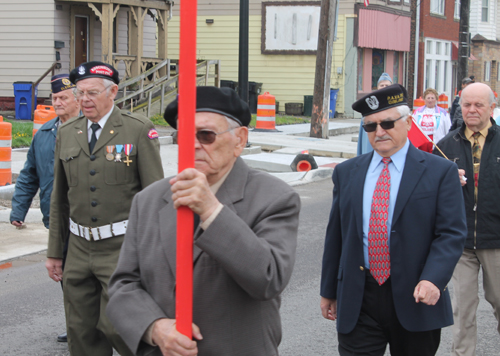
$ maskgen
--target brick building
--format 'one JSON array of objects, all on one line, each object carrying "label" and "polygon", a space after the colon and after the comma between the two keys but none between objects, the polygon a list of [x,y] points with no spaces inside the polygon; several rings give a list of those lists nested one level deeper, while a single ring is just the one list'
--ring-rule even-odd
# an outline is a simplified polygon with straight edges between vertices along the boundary
[{"label": "brick building", "polygon": [[417,98],[422,96],[426,88],[435,88],[440,94],[444,92],[452,103],[456,77],[456,69],[458,56],[459,10],[455,0],[423,0],[420,5],[418,28],[418,71],[416,91]]}]

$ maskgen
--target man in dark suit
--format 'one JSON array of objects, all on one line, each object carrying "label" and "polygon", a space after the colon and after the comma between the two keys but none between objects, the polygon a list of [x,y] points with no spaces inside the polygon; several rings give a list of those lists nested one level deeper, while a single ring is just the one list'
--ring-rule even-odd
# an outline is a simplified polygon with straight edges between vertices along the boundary
[{"label": "man in dark suit", "polygon": [[375,152],[356,157],[337,166],[333,175],[333,203],[326,234],[321,283],[321,310],[325,319],[336,320],[340,355],[383,355],[388,343],[392,355],[435,355],[439,345],[441,328],[453,323],[451,306],[447,285],[463,249],[466,232],[463,202],[456,164],[418,150],[406,139],[412,123],[407,104],[407,92],[401,85],[395,84],[367,95],[353,104],[353,108],[364,116],[364,129]]},{"label": "man in dark suit", "polygon": [[[110,284],[110,300],[106,311],[110,319],[131,350],[137,355],[264,356],[278,355],[277,349],[281,339],[280,296],[290,279],[295,259],[300,201],[297,193],[285,183],[265,173],[250,169],[239,156],[246,144],[251,115],[247,104],[240,99],[234,90],[227,88],[197,87],[196,112],[195,168],[186,169],[173,178],[161,180],[136,195],[133,201],[128,228],[117,267]],[[194,234],[193,297],[193,334],[195,341],[176,331],[175,311],[176,299],[176,208],[187,205],[199,216],[200,224]],[[177,99],[166,108],[165,118],[173,127],[177,128]]]}]

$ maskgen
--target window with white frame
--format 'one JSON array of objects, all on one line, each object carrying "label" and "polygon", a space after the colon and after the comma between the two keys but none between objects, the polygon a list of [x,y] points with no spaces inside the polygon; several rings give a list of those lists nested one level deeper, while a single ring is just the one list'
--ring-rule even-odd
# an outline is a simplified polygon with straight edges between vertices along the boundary
[{"label": "window with white frame", "polygon": [[461,1],[459,0],[455,0],[454,15],[454,19],[460,20],[460,11]]},{"label": "window with white frame", "polygon": [[440,15],[444,15],[445,0],[431,0],[431,5],[430,12],[436,14]]},{"label": "window with white frame", "polygon": [[488,22],[488,16],[489,4],[489,0],[482,0],[482,4],[481,21],[484,22]]},{"label": "window with white frame", "polygon": [[444,92],[450,98],[452,94],[451,89],[452,80],[451,49],[451,42],[436,39],[426,38],[425,41],[426,46],[425,51],[424,83],[425,89],[429,88],[433,88],[440,94]]},{"label": "window with white frame", "polygon": [[500,81],[500,60],[497,64],[497,81]]},{"label": "window with white frame", "polygon": [[485,66],[484,79],[487,83],[488,82],[490,81],[491,69],[491,62],[487,61],[486,63],[485,61]]},{"label": "window with white frame", "polygon": [[404,0],[404,3],[408,5],[410,4],[410,0]]}]

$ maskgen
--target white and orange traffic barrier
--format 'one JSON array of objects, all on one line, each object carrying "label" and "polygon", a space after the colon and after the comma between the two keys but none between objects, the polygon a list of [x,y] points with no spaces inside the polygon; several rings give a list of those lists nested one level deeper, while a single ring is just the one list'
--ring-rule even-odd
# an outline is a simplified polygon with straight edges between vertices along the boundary
[{"label": "white and orange traffic barrier", "polygon": [[444,92],[443,94],[439,95],[438,99],[438,103],[437,105],[442,108],[448,111],[448,98],[446,94]]},{"label": "white and orange traffic barrier", "polygon": [[414,115],[416,111],[424,106],[425,106],[425,101],[421,98],[423,97],[418,97],[420,98],[415,99],[413,103],[413,111]]},{"label": "white and orange traffic barrier", "polygon": [[56,117],[57,117],[57,115],[53,106],[43,105],[38,105],[36,110],[34,112],[33,135],[34,136],[37,131],[47,122]]},{"label": "white and orange traffic barrier", "polygon": [[255,130],[276,131],[275,123],[276,119],[276,103],[275,96],[268,93],[270,92],[266,92],[263,94],[258,96],[256,126]]},{"label": "white and orange traffic barrier", "polygon": [[4,117],[0,116],[0,186],[4,186],[12,184],[12,171],[11,167],[12,147],[11,149],[12,141],[12,124],[7,122],[3,122],[3,118]]}]

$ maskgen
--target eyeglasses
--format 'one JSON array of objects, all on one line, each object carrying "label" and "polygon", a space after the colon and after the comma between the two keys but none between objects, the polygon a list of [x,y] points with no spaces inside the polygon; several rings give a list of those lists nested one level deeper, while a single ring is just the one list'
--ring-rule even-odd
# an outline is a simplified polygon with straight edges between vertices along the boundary
[{"label": "eyeglasses", "polygon": [[95,98],[108,89],[111,85],[106,87],[105,86],[104,90],[100,91],[93,90],[85,92],[85,91],[78,90],[76,87],[74,90],[74,94],[77,99],[81,99],[86,94],[89,99],[93,99]]},{"label": "eyeglasses", "polygon": [[383,121],[379,123],[374,123],[364,124],[362,125],[363,129],[367,132],[372,132],[376,131],[377,127],[377,125],[380,125],[382,129],[386,130],[393,129],[395,125],[395,122],[407,116],[408,115],[404,115],[392,121]]},{"label": "eyeglasses", "polygon": [[236,128],[231,128],[227,130],[222,132],[218,133],[211,130],[205,130],[207,129],[197,131],[196,134],[196,138],[200,143],[201,144],[212,144],[216,139],[217,135],[220,135],[235,129]]}]

